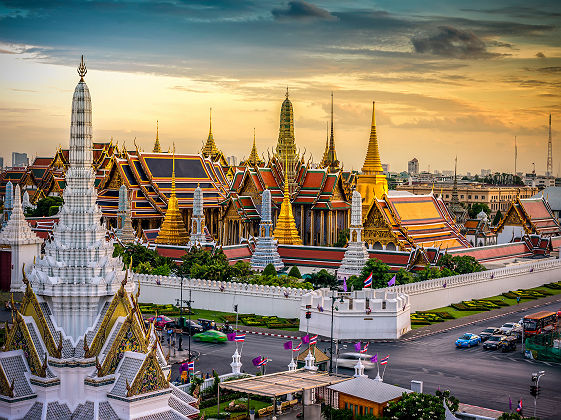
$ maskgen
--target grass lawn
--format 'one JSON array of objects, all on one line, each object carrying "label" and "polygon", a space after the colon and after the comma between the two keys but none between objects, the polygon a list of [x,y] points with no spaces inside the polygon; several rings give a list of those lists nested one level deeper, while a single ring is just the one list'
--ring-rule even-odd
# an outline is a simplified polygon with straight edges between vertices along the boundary
[{"label": "grass lawn", "polygon": [[[457,310],[450,306],[438,308],[428,311],[422,311],[425,312],[445,312],[451,315],[455,318],[460,318],[471,315],[476,314],[483,312],[492,312],[490,311],[463,311]],[[497,295],[499,296],[495,296],[484,298],[485,299],[500,300],[510,306],[516,305],[517,303],[516,299],[508,298],[502,295]],[[543,291],[547,292],[552,295],[556,295],[561,294],[561,289],[552,289],[542,286],[534,288],[525,290]],[[418,325],[412,324],[410,328],[415,329],[421,328],[428,325]],[[521,302],[525,302],[534,299],[522,299]]]},{"label": "grass lawn", "polygon": [[[268,402],[256,401],[250,399],[250,409],[253,408],[256,412],[260,409],[272,405],[272,402],[266,403]],[[217,406],[216,405],[202,409],[200,413],[205,415],[205,417],[210,417],[217,414]],[[224,413],[226,408],[230,402],[225,402],[220,404],[220,413]],[[236,403],[247,403],[244,401],[236,400]],[[240,412],[232,413],[233,415],[238,414],[244,414]]]}]

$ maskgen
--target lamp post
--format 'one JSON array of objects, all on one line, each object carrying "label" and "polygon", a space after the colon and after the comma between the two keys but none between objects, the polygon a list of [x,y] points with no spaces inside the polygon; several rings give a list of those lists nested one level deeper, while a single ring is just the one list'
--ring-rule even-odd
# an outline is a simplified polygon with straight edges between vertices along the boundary
[{"label": "lamp post", "polygon": [[540,378],[545,374],[545,371],[540,371],[536,373],[532,373],[531,379],[534,384],[535,382],[535,385],[531,385],[530,388],[530,392],[532,396],[533,394],[534,400],[534,416],[535,418],[536,414],[537,399],[540,392],[539,383]]},{"label": "lamp post", "polygon": [[[335,308],[334,304],[337,299],[336,291],[337,292],[338,292],[338,288],[331,288],[332,295],[331,298],[332,303],[331,304],[331,326],[330,349],[330,357],[329,374],[333,373],[333,339],[334,317],[334,312]],[[343,303],[343,298],[341,295],[341,299],[340,302]]]},{"label": "lamp post", "polygon": [[192,298],[192,290],[193,289],[189,288],[189,300],[183,300],[183,277],[180,277],[181,280],[180,297],[179,301],[180,305],[180,316],[182,313],[182,309],[183,303],[187,303],[188,315],[188,350],[189,354],[188,361],[191,362],[191,336],[192,332],[191,317],[191,305],[193,301]]}]

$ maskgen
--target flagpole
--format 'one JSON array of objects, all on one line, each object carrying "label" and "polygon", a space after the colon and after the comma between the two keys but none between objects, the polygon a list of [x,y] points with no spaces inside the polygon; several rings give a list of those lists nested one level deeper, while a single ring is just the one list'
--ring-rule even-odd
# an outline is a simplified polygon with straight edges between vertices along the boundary
[{"label": "flagpole", "polygon": [[385,371],[387,366],[387,362],[384,366],[384,369],[382,375],[382,382],[385,374]]},{"label": "flagpole", "polygon": [[378,352],[376,355],[377,372],[377,376],[378,378],[380,377],[379,372],[379,361],[377,355],[378,357]]}]

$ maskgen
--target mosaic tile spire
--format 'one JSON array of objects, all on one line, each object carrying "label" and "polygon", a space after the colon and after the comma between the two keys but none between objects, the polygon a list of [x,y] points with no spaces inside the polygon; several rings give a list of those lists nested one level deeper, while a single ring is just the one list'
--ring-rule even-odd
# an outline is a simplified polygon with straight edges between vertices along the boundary
[{"label": "mosaic tile spire", "polygon": [[268,264],[273,264],[276,270],[280,271],[284,266],[277,249],[277,244],[272,235],[273,226],[271,212],[271,193],[267,188],[262,194],[261,217],[259,232],[255,249],[250,262],[253,270],[263,271]]},{"label": "mosaic tile spire", "polygon": [[286,97],[281,106],[280,118],[279,135],[276,150],[276,154],[279,160],[282,162],[283,170],[287,175],[288,179],[288,188],[290,193],[294,192],[296,185],[296,167],[298,159],[295,142],[293,108],[291,101],[289,99],[289,93],[287,87]]},{"label": "mosaic tile spire", "polygon": [[119,190],[118,224],[117,235],[120,241],[124,243],[130,243],[134,242],[136,236],[132,225],[130,204],[127,187],[124,183]]},{"label": "mosaic tile spire", "polygon": [[359,275],[366,262],[369,258],[362,236],[363,229],[362,220],[362,198],[360,193],[355,190],[352,195],[350,234],[350,239],[340,267],[337,271],[337,278],[340,280],[347,279],[353,275]]},{"label": "mosaic tile spire", "polygon": [[12,211],[13,205],[13,185],[11,181],[8,181],[6,184],[5,196],[4,205],[3,215],[2,226],[5,226],[9,219]]},{"label": "mosaic tile spire", "polygon": [[66,187],[63,194],[64,202],[58,214],[59,221],[53,230],[53,238],[45,244],[45,256],[38,260],[29,276],[35,290],[47,300],[51,306],[58,325],[62,327],[67,335],[77,339],[92,325],[98,313],[99,306],[117,291],[124,276],[121,260],[112,257],[113,245],[106,240],[106,230],[101,223],[102,214],[96,202],[97,192],[94,185],[95,175],[92,166],[93,161],[92,146],[92,110],[90,93],[84,79],[87,70],[82,58],[78,72],[81,78],[73,94],[70,134],[69,166],[66,175]]},{"label": "mosaic tile spire", "polygon": [[205,226],[204,212],[203,201],[203,191],[198,184],[194,192],[193,207],[192,222],[191,235],[189,241],[189,246],[201,245],[207,242],[204,230]]}]

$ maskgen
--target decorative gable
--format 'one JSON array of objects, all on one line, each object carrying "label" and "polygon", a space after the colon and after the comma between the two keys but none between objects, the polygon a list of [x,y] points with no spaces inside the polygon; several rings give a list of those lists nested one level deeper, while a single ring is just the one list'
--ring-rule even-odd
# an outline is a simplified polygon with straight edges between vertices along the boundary
[{"label": "decorative gable", "polygon": [[129,386],[127,381],[127,397],[130,397],[155,391],[169,388],[169,383],[162,370],[158,362],[156,354],[156,346],[153,346],[151,351],[146,357],[139,370],[132,384]]}]

